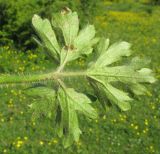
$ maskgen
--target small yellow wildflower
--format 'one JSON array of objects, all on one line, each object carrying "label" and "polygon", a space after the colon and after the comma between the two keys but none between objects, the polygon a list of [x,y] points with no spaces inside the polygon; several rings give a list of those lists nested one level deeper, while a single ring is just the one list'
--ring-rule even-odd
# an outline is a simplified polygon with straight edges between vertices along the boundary
[{"label": "small yellow wildflower", "polygon": [[137,130],[138,129],[138,125],[137,125],[133,128]]},{"label": "small yellow wildflower", "polygon": [[39,144],[42,145],[45,143],[42,141],[40,141]]},{"label": "small yellow wildflower", "polygon": [[19,148],[23,145],[23,141],[22,140],[18,140],[16,146],[18,148]]},{"label": "small yellow wildflower", "polygon": [[143,133],[146,133],[146,130],[143,130]]},{"label": "small yellow wildflower", "polygon": [[57,144],[58,142],[57,138],[56,140],[55,138],[53,141],[54,144]]},{"label": "small yellow wildflower", "polygon": [[148,121],[149,120],[145,119],[145,125],[148,126]]},{"label": "small yellow wildflower", "polygon": [[4,149],[3,152],[6,153],[7,151],[8,150]]},{"label": "small yellow wildflower", "polygon": [[24,140],[28,140],[28,137],[26,136],[25,135]]},{"label": "small yellow wildflower", "polygon": [[98,120],[96,118],[95,122],[98,123]]}]

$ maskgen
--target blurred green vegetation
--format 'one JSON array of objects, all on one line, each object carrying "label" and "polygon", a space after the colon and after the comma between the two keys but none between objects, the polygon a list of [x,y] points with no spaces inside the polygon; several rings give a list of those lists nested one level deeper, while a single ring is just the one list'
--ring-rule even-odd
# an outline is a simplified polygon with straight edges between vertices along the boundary
[{"label": "blurred green vegetation", "polygon": [[[25,50],[32,49],[36,48],[36,45],[32,39],[32,36],[34,33],[31,23],[31,19],[33,15],[33,14],[37,13],[43,17],[51,18],[53,13],[54,13],[60,10],[64,7],[67,6],[74,10],[79,12],[80,17],[82,18],[82,22],[89,17],[92,13],[98,9],[96,6],[98,5],[96,0],[64,0],[22,0],[24,1],[18,0],[0,0],[0,8],[1,12],[0,17],[0,44],[6,45],[10,44],[16,47],[16,48]],[[83,20],[82,16],[85,16],[86,18]]]},{"label": "blurred green vegetation", "polygon": [[[80,14],[81,26],[89,22],[95,24],[97,31],[97,35],[108,37],[112,43],[116,41],[123,40],[130,42],[134,51],[134,55],[138,56],[151,58],[152,61],[150,66],[154,71],[158,80],[160,77],[160,8],[158,0],[138,0],[135,2],[128,0],[66,0],[8,0],[4,1],[0,0],[0,7],[1,11],[0,18],[0,73],[24,73],[46,71],[53,68],[51,59],[33,42],[31,38],[34,33],[31,24],[31,19],[34,13],[37,13],[44,17],[50,18],[53,13],[58,11],[66,5]],[[112,108],[106,113],[99,110],[100,118],[94,121],[87,121],[80,118],[80,123],[83,133],[80,141],[68,149],[63,149],[60,139],[55,136],[53,123],[51,119],[41,118],[38,122],[31,119],[32,115],[28,106],[32,100],[24,95],[22,91],[22,87],[16,88],[14,87],[10,88],[0,89],[0,153],[17,154],[49,154],[53,153],[58,154],[133,154],[160,154],[160,109],[160,82],[158,81],[152,86],[148,86],[150,93],[146,96],[136,98],[132,105],[132,109],[127,112],[119,112],[116,108]],[[69,64],[75,68],[83,68],[87,59],[83,58]],[[74,86],[83,87],[83,91],[87,91],[86,87],[86,83],[82,84],[75,81]],[[95,100],[94,105],[97,105]]]}]

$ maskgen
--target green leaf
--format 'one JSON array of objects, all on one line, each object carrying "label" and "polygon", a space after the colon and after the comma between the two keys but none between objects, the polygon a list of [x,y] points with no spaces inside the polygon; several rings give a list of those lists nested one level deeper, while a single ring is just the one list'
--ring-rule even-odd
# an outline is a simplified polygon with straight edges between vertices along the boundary
[{"label": "green leaf", "polygon": [[99,40],[99,38],[95,38],[95,29],[93,25],[88,25],[83,29],[79,31],[79,23],[78,16],[76,12],[73,12],[67,8],[65,8],[65,9],[60,12],[62,13],[55,14],[53,17],[52,23],[54,27],[56,27],[60,28],[63,34],[64,40],[65,40],[65,44],[61,51],[61,64],[65,62],[68,62],[76,59],[84,55],[88,55],[88,54],[92,53],[93,49],[93,45],[95,45]]},{"label": "green leaf", "polygon": [[95,36],[95,27],[93,25],[89,25],[87,26],[79,32],[78,36],[77,37],[74,41],[74,45],[76,49],[77,48],[78,51],[85,50],[83,49],[89,46],[92,46],[91,41]]},{"label": "green leaf", "polygon": [[100,55],[105,53],[109,46],[109,39],[104,38],[100,38],[102,39],[100,40],[98,45],[97,48],[96,56],[99,57]]},{"label": "green leaf", "polygon": [[58,127],[61,133],[63,129],[63,133],[64,137],[63,143],[65,147],[67,147],[71,145],[74,141],[78,141],[81,133],[81,131],[79,128],[78,120],[77,115],[77,111],[78,111],[90,118],[94,119],[97,118],[97,114],[90,104],[91,102],[85,95],[77,92],[73,89],[72,88],[69,88],[65,89],[60,89],[58,92],[58,100],[60,105],[61,111],[61,122]]},{"label": "green leaf", "polygon": [[131,90],[132,90],[134,94],[139,95],[144,95],[148,93],[148,91],[146,87],[141,84],[136,83],[134,84],[130,84],[129,86]]},{"label": "green leaf", "polygon": [[89,70],[89,74],[93,74],[93,76],[106,82],[116,82],[120,81],[124,83],[153,83],[157,80],[154,77],[154,75],[151,69],[145,68],[143,68],[139,70],[134,70],[132,66],[121,65],[123,66],[107,67],[101,68],[97,68]]},{"label": "green leaf", "polygon": [[27,95],[35,98],[39,98],[52,99],[55,97],[55,90],[47,87],[37,87],[33,88],[29,88],[24,91],[26,95],[27,93]]},{"label": "green leaf", "polygon": [[78,16],[76,12],[72,12],[72,11],[68,9],[69,10],[62,10],[61,13],[55,14],[53,17],[53,18],[52,22],[53,26],[60,28],[62,31],[66,45],[67,46],[69,47],[70,46],[73,44],[74,40],[76,37],[78,33],[79,27],[79,23]]},{"label": "green leaf", "polygon": [[88,118],[95,119],[97,118],[97,113],[93,107],[91,105],[92,102],[91,101],[87,96],[81,93],[76,92],[74,89],[71,88],[67,90],[67,93],[71,100],[75,101],[74,106],[75,110],[76,110],[88,117]]},{"label": "green leaf", "polygon": [[136,57],[132,58],[132,59],[128,65],[132,67],[133,67],[134,70],[137,70],[142,68],[143,67],[147,67],[148,65],[151,61],[152,60],[145,58]]},{"label": "green leaf", "polygon": [[124,56],[129,56],[131,55],[131,51],[130,49],[131,45],[130,44],[126,42],[122,42],[116,43],[112,45],[108,48],[106,48],[106,46],[108,46],[108,41],[106,41],[106,43],[104,45],[104,50],[105,48],[107,49],[104,51],[102,51],[100,55],[94,64],[94,67],[103,67],[111,64],[117,61],[122,60],[120,59]]},{"label": "green leaf", "polygon": [[35,119],[36,118],[40,118],[42,114],[50,118],[52,117],[50,116],[54,116],[55,119],[55,117],[57,108],[57,104],[55,100],[56,99],[56,95],[54,90],[46,87],[37,87],[35,88],[30,88],[24,91],[26,95],[27,95],[34,98],[35,100],[33,101],[35,102],[28,106],[31,108],[31,109],[33,113]]},{"label": "green leaf", "polygon": [[[82,114],[88,118],[93,119],[97,118],[97,112],[91,105],[91,100],[84,94],[78,92],[71,88],[67,88],[62,80],[67,81],[72,80],[72,77],[83,77],[89,80],[99,101],[105,109],[107,109],[107,105],[114,104],[119,107],[123,111],[128,111],[131,107],[130,103],[132,100],[127,93],[119,89],[126,89],[122,86],[129,87],[135,94],[140,95],[148,93],[146,88],[142,83],[154,83],[156,80],[151,69],[147,68],[149,61],[147,60],[136,57],[124,64],[117,66],[118,62],[124,58],[131,55],[131,45],[126,42],[119,42],[109,46],[109,39],[103,38],[100,39],[94,36],[96,33],[93,25],[87,25],[86,27],[79,31],[79,22],[77,13],[72,11],[68,8],[64,8],[59,14],[55,14],[52,23],[56,30],[60,29],[63,35],[62,38],[57,39],[61,42],[58,44],[56,36],[48,19],[43,19],[37,15],[34,15],[32,22],[35,29],[39,36],[40,40],[34,38],[38,44],[48,50],[48,53],[61,64],[55,71],[51,70],[50,72],[41,73],[12,75],[10,74],[0,75],[0,88],[11,86],[20,85],[25,86],[38,84],[41,85],[45,82],[47,86],[30,88],[25,90],[25,92],[28,96],[33,97],[33,101],[30,107],[36,117],[40,117],[44,115],[51,118],[52,116],[55,120],[55,129],[58,136],[63,138],[63,143],[65,148],[71,145],[74,141],[78,142],[81,132],[78,121],[78,115]],[[92,50],[99,41],[97,48],[94,52],[96,56],[90,57],[94,59],[88,66],[87,70],[75,71],[63,71],[64,68],[67,62],[74,60],[82,56],[87,56],[94,51]],[[52,85],[54,89],[50,88]],[[63,46],[59,46],[60,43]],[[69,80],[65,79],[69,77]]]},{"label": "green leaf", "polygon": [[130,62],[125,65],[111,67],[107,65],[109,65],[118,61],[122,59],[123,56],[130,56],[131,52],[130,48],[130,44],[126,42],[122,42],[116,43],[108,47],[109,45],[109,40],[107,39],[102,38],[98,44],[96,53],[97,59],[92,62],[88,67],[87,73],[89,77],[91,80],[91,84],[94,90],[97,95],[100,102],[105,109],[106,109],[105,105],[109,102],[104,100],[107,98],[117,105],[121,108],[121,110],[125,111],[131,108],[130,103],[128,103],[132,100],[128,95],[128,94],[112,86],[113,83],[120,82],[124,83],[126,86],[126,83],[135,94],[140,95],[147,93],[147,89],[141,84],[144,83],[154,83],[156,80],[153,73],[151,69],[145,68],[150,61],[146,59],[141,59],[137,57],[133,58]]},{"label": "green leaf", "polygon": [[[98,101],[104,101],[104,100],[103,99],[105,95],[106,95],[108,99],[115,103],[122,111],[126,111],[130,109],[131,107],[129,102],[133,100],[128,96],[128,94],[112,86],[111,84],[103,82],[103,81],[93,77],[91,78],[97,82],[95,83],[99,85],[97,87],[100,92],[103,93],[104,96],[99,98],[100,100]],[[107,102],[107,99],[106,101],[104,102]],[[104,107],[104,104],[103,105]]]},{"label": "green leaf", "polygon": [[74,47],[74,49],[70,49],[62,48],[61,53],[61,63],[64,62],[64,61],[67,56],[67,62],[72,61],[76,59],[85,55],[91,54],[93,50],[93,45],[95,45],[99,40],[99,38],[95,38],[89,41],[91,42],[87,44],[89,45],[87,46],[82,47],[84,48],[78,48]]},{"label": "green leaf", "polygon": [[107,111],[108,107],[110,104],[110,102],[108,100],[108,96],[107,98],[106,93],[103,89],[103,86],[101,84],[97,83],[92,80],[88,79],[89,82],[94,91],[96,97],[98,98],[99,102],[105,111]]},{"label": "green leaf", "polygon": [[78,122],[77,115],[75,111],[73,103],[67,96],[64,90],[62,89],[60,89],[58,93],[58,100],[60,105],[61,111],[61,122],[59,126],[58,126],[61,132],[65,134],[63,134],[64,136],[63,141],[64,147],[67,147],[71,145],[71,144],[75,141],[73,140],[78,141],[79,137],[81,133],[80,129],[79,128]]},{"label": "green leaf", "polygon": [[130,103],[129,102],[133,100],[128,96],[128,94],[112,86],[110,85],[112,84],[105,84],[105,88],[104,89],[106,93],[106,94],[110,100],[114,102],[122,111],[126,111],[130,109],[131,109]]},{"label": "green leaf", "polygon": [[44,20],[40,17],[38,15],[34,15],[32,19],[32,21],[33,27],[34,27],[42,42],[44,47],[47,48],[48,51],[51,56],[57,60],[59,59],[60,48],[58,43],[54,32],[48,19],[44,19]]}]

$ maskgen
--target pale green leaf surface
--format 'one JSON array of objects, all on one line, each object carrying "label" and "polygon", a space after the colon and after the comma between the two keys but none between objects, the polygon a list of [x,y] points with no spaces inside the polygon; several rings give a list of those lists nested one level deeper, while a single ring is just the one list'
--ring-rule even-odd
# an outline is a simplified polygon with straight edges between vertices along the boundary
[{"label": "pale green leaf surface", "polygon": [[[122,111],[126,111],[130,109],[131,107],[129,102],[133,100],[128,96],[128,93],[123,92],[123,91],[116,88],[111,85],[111,84],[103,82],[103,81],[98,79],[98,78],[93,77],[91,78],[97,82],[97,83],[101,85],[100,88],[100,89],[104,95],[106,95],[108,99],[115,103]],[[99,100],[102,101],[104,100]],[[106,101],[107,103],[107,100]]]},{"label": "pale green leaf surface", "polygon": [[55,97],[55,90],[47,87],[34,87],[36,88],[31,88],[27,89],[24,91],[26,95],[27,94],[28,96],[37,97],[35,98],[39,97],[49,99],[51,99]]},{"label": "pale green leaf surface", "polygon": [[76,37],[78,33],[79,27],[79,23],[78,16],[76,12],[69,11],[69,12],[56,14],[53,17],[52,24],[56,27],[60,28],[62,31],[65,41],[66,45],[68,46],[72,45],[74,40]]},{"label": "pale green leaf surface", "polygon": [[30,88],[24,91],[26,95],[27,95],[31,97],[35,98],[34,103],[30,104],[29,106],[33,112],[33,118],[38,118],[43,114],[48,117],[51,118],[52,114],[54,117],[55,118],[57,108],[57,104],[55,100],[56,98],[55,92],[54,89],[52,89],[45,87],[37,87],[35,88]]},{"label": "pale green leaf surface", "polygon": [[89,46],[89,45],[91,41],[95,36],[95,29],[93,25],[89,25],[87,26],[79,32],[78,36],[77,37],[74,41],[74,45],[76,49],[77,48],[79,51],[83,49],[84,47]]},{"label": "pale green leaf surface", "polygon": [[59,89],[58,96],[58,100],[62,111],[61,114],[61,124],[59,129],[64,130],[66,130],[66,132],[64,132],[64,136],[63,143],[65,147],[67,147],[71,145],[74,141],[78,141],[79,139],[79,135],[80,137],[81,132],[79,128],[77,116],[76,112],[74,108],[74,104],[73,100],[72,100],[67,96],[66,91],[65,92],[62,88],[60,91]]},{"label": "pale green leaf surface", "polygon": [[96,56],[99,57],[102,53],[103,55],[105,51],[106,53],[107,48],[108,50],[109,44],[109,39],[103,38],[101,38],[97,47],[97,48]]},{"label": "pale green leaf surface", "polygon": [[99,38],[96,38],[92,39],[88,45],[89,46],[86,46],[80,50],[77,49],[79,48],[70,49],[66,50],[68,49],[62,48],[61,53],[61,63],[64,62],[65,58],[67,59],[67,62],[72,61],[76,59],[85,55],[91,54],[93,50],[93,47],[92,46],[96,44],[98,42]]},{"label": "pale green leaf surface", "polygon": [[[37,87],[25,90],[26,94],[34,98],[34,102],[29,106],[39,118],[42,114],[50,117],[54,116],[56,123],[55,130],[59,137],[63,137],[64,148],[70,146],[74,141],[78,141],[81,133],[78,122],[78,113],[85,115],[88,118],[93,119],[97,118],[97,112],[91,105],[91,100],[85,95],[74,90],[74,89],[66,87],[62,80],[66,81],[65,78],[77,77],[81,76],[89,80],[95,91],[97,97],[102,105],[106,109],[106,104],[114,104],[119,107],[123,111],[128,111],[131,107],[130,102],[132,100],[127,93],[120,89],[120,86],[123,90],[123,83],[127,88],[129,87],[135,94],[140,95],[147,93],[147,88],[141,83],[154,83],[156,80],[151,69],[147,68],[149,61],[144,59],[144,60],[137,57],[133,58],[130,62],[123,64],[119,66],[115,66],[117,62],[123,59],[123,57],[131,56],[131,45],[126,42],[119,42],[109,46],[109,39],[102,38],[102,39],[95,37],[96,32],[93,25],[88,25],[83,29],[79,31],[79,22],[77,13],[72,11],[66,7],[62,12],[54,15],[52,22],[53,26],[57,27],[62,31],[63,37],[61,40],[62,47],[59,46],[53,29],[48,19],[43,19],[36,14],[32,19],[33,25],[40,38],[41,42],[36,39],[37,43],[47,49],[49,54],[61,64],[56,71],[51,71],[48,73],[40,73],[25,75],[12,75],[8,74],[4,75],[0,75],[0,87],[6,87],[9,85],[33,85],[36,83],[49,83],[52,81],[56,81],[55,92],[52,88],[42,87]],[[94,45],[99,43],[95,52],[96,57],[90,57],[94,60],[88,66],[88,70],[73,72],[63,71],[67,63],[68,62],[76,59],[84,55],[88,55],[93,52]]]},{"label": "pale green leaf surface", "polygon": [[121,110],[126,111],[130,109],[131,107],[129,102],[133,100],[128,96],[128,94],[112,86],[110,85],[112,84],[105,84],[105,90],[108,97],[108,98],[116,104],[117,104],[117,105]]},{"label": "pale green leaf surface", "polygon": [[75,90],[70,88],[70,89],[67,90],[67,93],[71,100],[75,101],[74,106],[75,110],[79,111],[85,115],[89,118],[94,119],[98,117],[96,116],[98,116],[96,111],[95,110],[90,104],[91,104],[91,100],[85,95],[81,93],[76,92]]},{"label": "pale green leaf surface", "polygon": [[33,26],[38,34],[40,38],[43,43],[43,45],[47,48],[49,52],[52,57],[58,59],[58,55],[60,51],[60,47],[59,46],[54,32],[48,19],[44,19],[44,20],[40,17],[38,15],[34,15],[32,19],[32,22]]},{"label": "pale green leaf surface", "polygon": [[62,48],[61,53],[61,65],[64,61],[65,57],[67,57],[67,62],[74,60],[84,55],[87,55],[91,53],[93,49],[93,45],[95,45],[99,40],[99,38],[94,38],[95,36],[95,29],[93,25],[89,25],[87,26],[78,33],[79,29],[79,22],[77,14],[74,12],[69,11],[69,12],[64,13],[64,12],[57,14],[55,14],[53,18],[52,23],[55,27],[59,27],[62,31],[65,42],[65,46]]},{"label": "pale green leaf surface", "polygon": [[156,81],[153,74],[152,70],[148,69],[149,68],[145,68],[138,70],[134,70],[133,67],[128,66],[124,65],[123,66],[107,67],[95,69],[89,71],[90,74],[92,74],[98,78],[106,81],[107,82],[115,82],[120,81],[124,83],[154,83]]},{"label": "pale green leaf surface", "polygon": [[130,89],[132,90],[134,94],[139,95],[144,95],[148,93],[148,91],[146,87],[141,84],[135,83],[137,84],[129,84]]},{"label": "pale green leaf surface", "polygon": [[145,58],[136,57],[132,58],[132,59],[128,65],[132,67],[133,67],[134,70],[136,70],[140,69],[144,67],[147,67],[148,65],[151,61],[152,60]]},{"label": "pale green leaf surface", "polygon": [[66,134],[64,131],[64,138],[63,142],[65,147],[67,147],[75,141],[78,141],[81,133],[81,131],[79,128],[77,115],[77,111],[78,111],[85,115],[89,118],[95,119],[97,117],[97,113],[96,112],[90,104],[92,102],[85,95],[77,92],[73,89],[69,88],[65,89],[60,89],[58,93],[58,99],[61,109],[61,123],[59,129],[62,130],[66,129]]},{"label": "pale green leaf surface", "polygon": [[111,64],[117,61],[121,60],[121,58],[125,56],[129,56],[131,55],[131,51],[130,49],[131,45],[129,43],[125,42],[118,42],[120,43],[116,43],[112,45],[104,52],[101,52],[103,53],[99,56],[94,65],[96,67],[103,67]]}]

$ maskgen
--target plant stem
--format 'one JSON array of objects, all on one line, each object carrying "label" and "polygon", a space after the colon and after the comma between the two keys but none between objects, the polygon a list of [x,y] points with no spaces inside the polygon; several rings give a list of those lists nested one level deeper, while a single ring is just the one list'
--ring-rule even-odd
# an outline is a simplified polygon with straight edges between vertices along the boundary
[{"label": "plant stem", "polygon": [[69,50],[65,51],[67,52],[65,56],[64,60],[58,69],[57,72],[61,72],[66,64],[67,62],[67,61]]},{"label": "plant stem", "polygon": [[0,84],[1,86],[5,85],[20,84],[27,83],[25,84],[30,83],[39,83],[45,81],[52,80],[56,80],[61,78],[64,77],[81,76],[86,76],[87,74],[87,72],[51,72],[49,73],[39,74],[35,74],[23,75],[25,74],[14,75],[6,74],[0,75]]}]

